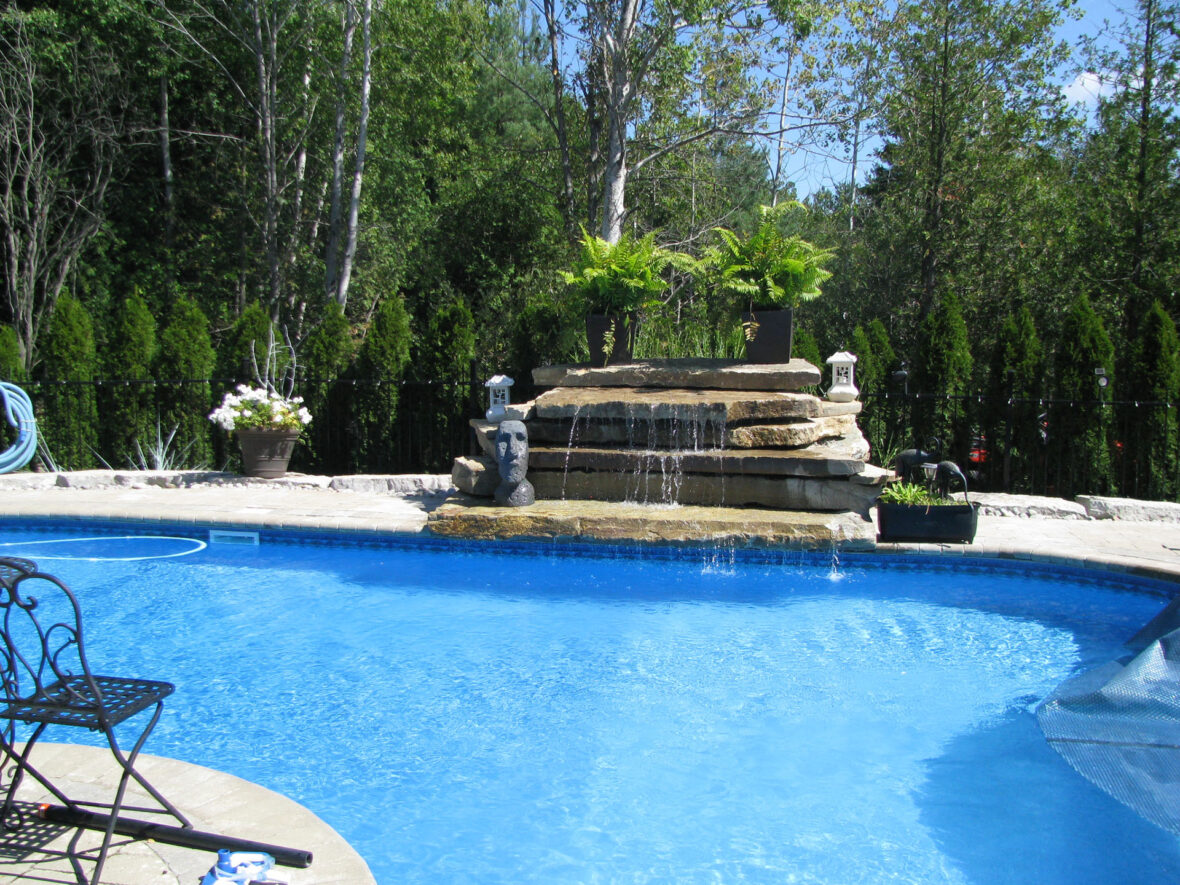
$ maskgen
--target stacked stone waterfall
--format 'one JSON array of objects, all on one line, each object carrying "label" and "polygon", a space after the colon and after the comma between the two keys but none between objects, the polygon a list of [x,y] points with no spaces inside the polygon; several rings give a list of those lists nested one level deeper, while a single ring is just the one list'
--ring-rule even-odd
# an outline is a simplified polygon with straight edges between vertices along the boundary
[{"label": "stacked stone waterfall", "polygon": [[[534,370],[534,383],[550,389],[528,404],[509,407],[527,424],[530,448],[528,476],[539,500],[592,500],[658,505],[694,505],[798,511],[839,511],[867,515],[888,473],[867,463],[869,447],[856,423],[860,402],[834,403],[803,391],[821,384],[821,371],[803,359],[776,366],[722,361],[680,360],[643,362],[596,369],[580,366],[553,366]],[[485,421],[472,421],[484,451],[482,458],[458,458],[452,475],[457,487],[468,494],[487,495],[499,479],[491,447],[496,425]]]}]

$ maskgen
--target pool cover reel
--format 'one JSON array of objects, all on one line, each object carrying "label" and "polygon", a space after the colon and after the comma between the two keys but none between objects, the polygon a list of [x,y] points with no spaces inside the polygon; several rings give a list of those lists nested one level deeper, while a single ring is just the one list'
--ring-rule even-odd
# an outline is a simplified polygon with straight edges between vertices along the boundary
[{"label": "pool cover reel", "polygon": [[1150,821],[1175,834],[1180,834],[1180,597],[1176,598],[1155,618],[1125,644],[1131,654],[1063,682],[1037,709],[1038,722],[1049,744],[1079,772],[1097,786]]}]

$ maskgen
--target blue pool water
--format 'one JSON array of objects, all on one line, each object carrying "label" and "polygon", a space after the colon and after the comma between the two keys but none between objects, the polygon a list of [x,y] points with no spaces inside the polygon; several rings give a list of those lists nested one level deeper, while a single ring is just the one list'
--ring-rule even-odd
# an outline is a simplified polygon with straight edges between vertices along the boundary
[{"label": "blue pool water", "polygon": [[1077,574],[920,566],[895,557],[845,559],[835,576],[829,560],[792,556],[749,561],[710,554],[642,558],[433,545],[329,547],[264,540],[258,547],[161,538],[76,537],[0,527],[0,555],[26,555],[71,584],[82,600],[95,670],[171,680],[178,686],[146,751],[225,770],[291,796],[315,811],[362,853],[380,883],[1126,883],[1180,881],[1180,843],[1092,787],[1045,745],[1031,711],[1067,675],[1118,656],[1121,643],[1164,606],[1161,596]]}]

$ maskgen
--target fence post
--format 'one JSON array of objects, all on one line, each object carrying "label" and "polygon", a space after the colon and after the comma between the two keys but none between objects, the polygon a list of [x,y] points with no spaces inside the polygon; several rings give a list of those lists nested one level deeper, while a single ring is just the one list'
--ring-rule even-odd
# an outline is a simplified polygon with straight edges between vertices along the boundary
[{"label": "fence post", "polygon": [[1005,425],[1005,446],[1003,466],[1003,488],[1006,494],[1011,491],[1011,462],[1014,433],[1015,410],[1014,401],[1015,371],[1009,368],[1006,374],[1006,400],[1007,398]]}]

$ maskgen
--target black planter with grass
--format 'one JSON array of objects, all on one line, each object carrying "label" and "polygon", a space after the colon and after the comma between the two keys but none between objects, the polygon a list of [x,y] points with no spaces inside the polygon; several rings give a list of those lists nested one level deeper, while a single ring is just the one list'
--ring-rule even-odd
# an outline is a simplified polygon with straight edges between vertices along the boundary
[{"label": "black planter with grass", "polygon": [[973,543],[978,523],[978,503],[961,503],[912,504],[877,502],[878,542],[952,542]]},{"label": "black planter with grass", "polygon": [[[978,523],[978,504],[970,502],[967,490],[967,479],[959,467],[949,460],[936,463],[925,462],[915,465],[919,476],[925,476],[925,483],[905,480],[888,485],[877,502],[878,542],[952,542],[973,543]],[[950,497],[951,483],[957,480],[963,487],[964,499],[961,503]],[[914,473],[913,467],[909,470],[898,473]]]},{"label": "black planter with grass", "polygon": [[637,312],[629,312],[610,315],[591,314],[586,317],[587,338],[590,354],[590,363],[592,367],[600,368],[605,366],[631,362],[637,326]]}]

